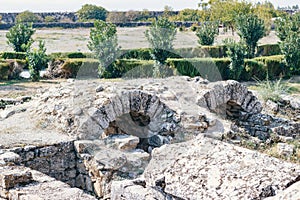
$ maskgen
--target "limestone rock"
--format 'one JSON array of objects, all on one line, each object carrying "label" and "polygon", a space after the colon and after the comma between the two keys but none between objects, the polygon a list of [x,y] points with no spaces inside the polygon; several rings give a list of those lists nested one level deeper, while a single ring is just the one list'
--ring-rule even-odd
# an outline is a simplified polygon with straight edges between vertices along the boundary
[{"label": "limestone rock", "polygon": [[286,156],[288,157],[292,155],[294,151],[294,145],[290,145],[285,143],[278,143],[277,146],[277,153],[278,151],[279,155]]}]

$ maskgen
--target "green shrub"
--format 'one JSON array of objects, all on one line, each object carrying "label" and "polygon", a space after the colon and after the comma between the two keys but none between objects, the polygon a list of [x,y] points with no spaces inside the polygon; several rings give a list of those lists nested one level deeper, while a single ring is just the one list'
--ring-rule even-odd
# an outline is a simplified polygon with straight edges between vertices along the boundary
[{"label": "green shrub", "polygon": [[0,54],[0,58],[5,59],[16,59],[25,60],[26,58],[26,53],[24,52],[3,52],[1,53]]},{"label": "green shrub", "polygon": [[0,61],[0,80],[8,80],[9,72],[10,68],[9,63],[2,61]]},{"label": "green shrub", "polygon": [[276,55],[278,56],[267,56],[254,58],[254,60],[264,63],[264,65],[263,69],[261,73],[263,73],[268,74],[268,75],[270,79],[274,79],[280,77],[285,77],[289,75],[289,70],[284,63],[284,56],[280,55]]},{"label": "green shrub", "polygon": [[257,51],[257,55],[260,56],[265,56],[280,55],[281,53],[279,44],[264,44],[266,45],[262,45],[258,46]]}]

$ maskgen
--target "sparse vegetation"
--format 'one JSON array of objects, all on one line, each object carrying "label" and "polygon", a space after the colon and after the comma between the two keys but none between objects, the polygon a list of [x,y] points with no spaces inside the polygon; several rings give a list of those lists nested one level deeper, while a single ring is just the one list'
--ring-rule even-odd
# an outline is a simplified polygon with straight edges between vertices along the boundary
[{"label": "sparse vegetation", "polygon": [[278,102],[281,98],[280,96],[289,92],[290,88],[289,86],[280,79],[276,81],[270,81],[267,77],[267,80],[265,81],[258,81],[256,89],[257,89],[258,93],[262,99],[266,102],[266,101],[271,100],[275,102]]}]

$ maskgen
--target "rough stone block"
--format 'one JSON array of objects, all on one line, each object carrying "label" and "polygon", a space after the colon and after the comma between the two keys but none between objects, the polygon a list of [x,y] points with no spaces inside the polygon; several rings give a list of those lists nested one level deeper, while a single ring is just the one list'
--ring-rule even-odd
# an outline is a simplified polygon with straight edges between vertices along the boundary
[{"label": "rough stone block", "polygon": [[27,184],[31,182],[32,180],[32,173],[29,171],[22,168],[16,168],[12,167],[8,168],[9,167],[3,167],[5,168],[0,168],[0,181],[1,185],[0,186],[4,189],[10,189],[15,187],[20,184]]}]

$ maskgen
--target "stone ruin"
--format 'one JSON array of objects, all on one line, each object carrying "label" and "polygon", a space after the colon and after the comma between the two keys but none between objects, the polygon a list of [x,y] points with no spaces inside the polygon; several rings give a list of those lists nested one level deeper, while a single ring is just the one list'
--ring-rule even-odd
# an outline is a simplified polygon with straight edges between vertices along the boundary
[{"label": "stone ruin", "polygon": [[[111,82],[107,81],[69,80],[53,87],[40,90],[37,96],[23,98],[19,101],[8,99],[0,99],[6,103],[5,109],[1,111],[0,156],[0,199],[137,199],[275,199],[297,199],[300,195],[299,185],[300,165],[291,163],[234,145],[237,137],[227,138],[243,129],[248,135],[263,141],[270,139],[271,132],[285,138],[299,139],[300,123],[262,113],[263,107],[255,95],[244,86],[236,81],[226,81],[211,83],[198,77],[194,78],[182,77],[171,77],[166,79],[147,79],[123,80]],[[10,107],[9,102],[15,102]]]}]

